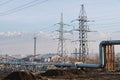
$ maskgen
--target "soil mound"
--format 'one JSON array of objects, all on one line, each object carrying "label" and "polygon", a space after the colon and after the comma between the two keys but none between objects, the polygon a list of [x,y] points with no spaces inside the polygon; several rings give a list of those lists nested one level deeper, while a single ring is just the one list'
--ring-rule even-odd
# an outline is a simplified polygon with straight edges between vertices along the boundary
[{"label": "soil mound", "polygon": [[42,80],[42,77],[39,76],[34,74],[31,72],[17,71],[19,72],[13,72],[3,79],[6,80]]},{"label": "soil mound", "polygon": [[47,70],[46,72],[41,74],[41,76],[50,76],[48,77],[53,76],[65,76],[70,75],[68,76],[73,76],[83,73],[81,74],[86,73],[84,71],[80,70],[64,70],[54,69],[50,69],[52,70]]}]

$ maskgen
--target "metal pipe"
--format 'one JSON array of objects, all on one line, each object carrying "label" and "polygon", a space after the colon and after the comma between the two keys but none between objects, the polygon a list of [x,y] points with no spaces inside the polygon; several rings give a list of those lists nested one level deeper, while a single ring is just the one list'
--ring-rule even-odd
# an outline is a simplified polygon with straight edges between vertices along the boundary
[{"label": "metal pipe", "polygon": [[58,64],[54,66],[58,66],[61,67],[59,66],[64,67],[64,66],[69,67],[76,66],[78,68],[104,68],[106,65],[106,45],[116,45],[120,44],[120,40],[112,40],[108,41],[102,41],[99,45],[99,55],[100,63],[98,64],[78,64],[74,65],[73,63],[73,65],[69,64]]},{"label": "metal pipe", "polygon": [[[120,40],[110,40],[110,41],[103,41],[100,43],[99,48],[100,49],[100,64],[102,65],[100,67],[105,67],[106,64],[106,53],[105,53],[106,52],[106,47],[107,45],[120,45]],[[102,49],[102,48],[104,48]],[[105,49],[103,50],[103,49]]]},{"label": "metal pipe", "polygon": [[25,62],[0,62],[0,64],[11,64],[16,65],[14,64],[25,65],[34,65],[32,64],[37,65],[55,65],[57,67],[69,67],[82,68],[104,68],[106,65],[106,46],[109,45],[119,45],[120,44],[120,40],[112,40],[108,41],[102,41],[99,45],[99,57],[100,61],[99,64],[83,64],[79,63],[77,64],[73,63],[75,64],[71,63],[66,64],[68,63],[61,64],[63,63],[39,63]]}]

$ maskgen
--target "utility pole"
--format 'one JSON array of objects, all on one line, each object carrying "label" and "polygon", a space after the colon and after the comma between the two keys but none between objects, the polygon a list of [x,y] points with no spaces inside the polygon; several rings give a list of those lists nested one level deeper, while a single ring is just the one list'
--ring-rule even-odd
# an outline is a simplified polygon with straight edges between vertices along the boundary
[{"label": "utility pole", "polygon": [[34,58],[36,55],[36,37],[34,37]]},{"label": "utility pole", "polygon": [[87,22],[89,22],[89,20],[87,20],[86,12],[85,11],[83,3],[81,6],[81,9],[78,19],[76,19],[79,23],[79,28],[78,29],[74,29],[79,32],[79,41],[78,39],[79,43],[79,60],[83,62],[84,63],[88,54],[88,35],[89,29],[87,25]]}]

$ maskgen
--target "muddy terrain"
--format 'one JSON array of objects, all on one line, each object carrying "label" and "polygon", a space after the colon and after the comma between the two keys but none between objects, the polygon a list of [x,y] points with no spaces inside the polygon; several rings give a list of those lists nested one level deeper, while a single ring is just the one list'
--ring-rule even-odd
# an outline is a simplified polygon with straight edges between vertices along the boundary
[{"label": "muddy terrain", "polygon": [[0,73],[0,80],[9,80],[7,79],[12,80],[120,80],[120,73],[118,72],[107,72],[91,70],[92,71],[88,70],[90,71],[76,70],[49,70],[44,73],[41,73],[41,74],[29,72],[27,71],[28,72],[21,71],[9,73]]}]

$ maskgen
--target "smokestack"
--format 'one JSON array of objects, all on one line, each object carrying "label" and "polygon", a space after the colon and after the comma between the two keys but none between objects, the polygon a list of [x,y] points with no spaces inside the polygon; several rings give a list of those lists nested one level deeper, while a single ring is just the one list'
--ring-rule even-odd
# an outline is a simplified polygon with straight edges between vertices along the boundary
[{"label": "smokestack", "polygon": [[34,37],[34,58],[36,54],[36,37]]}]

